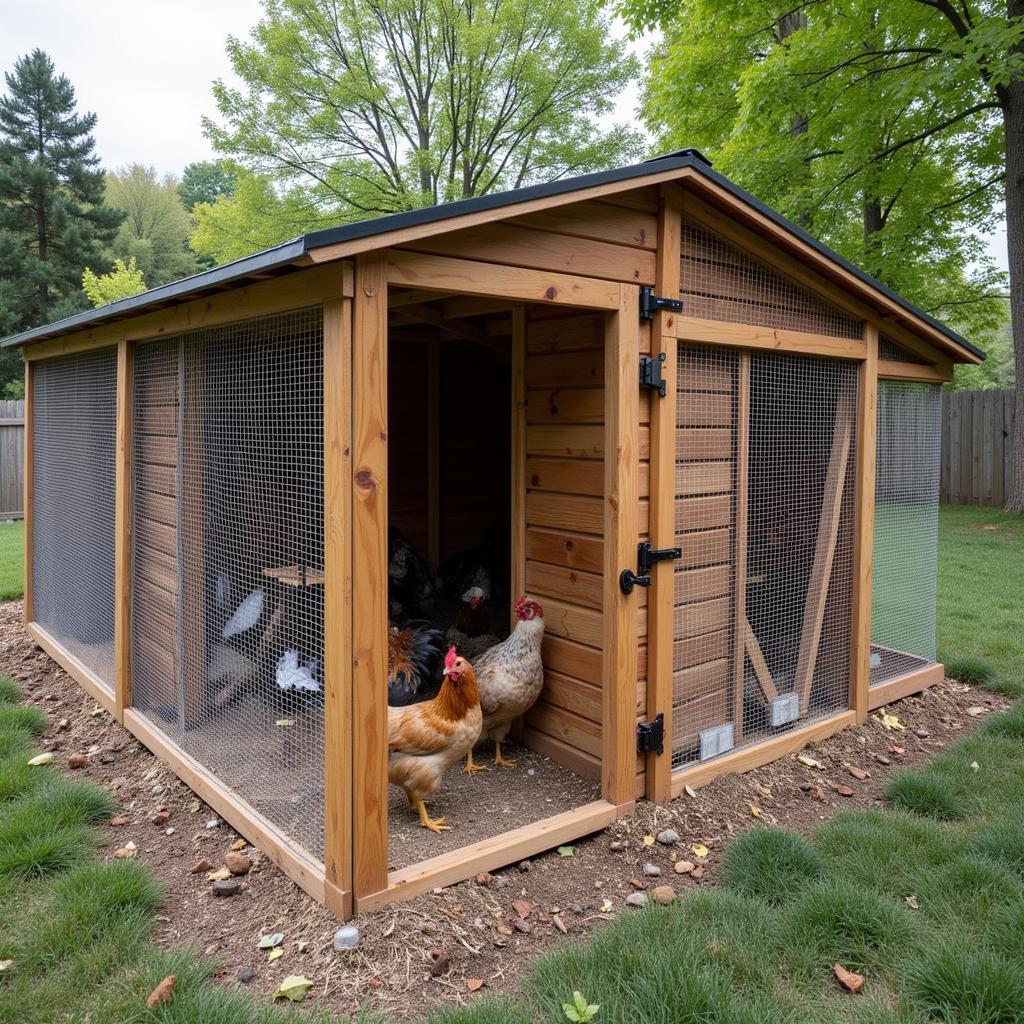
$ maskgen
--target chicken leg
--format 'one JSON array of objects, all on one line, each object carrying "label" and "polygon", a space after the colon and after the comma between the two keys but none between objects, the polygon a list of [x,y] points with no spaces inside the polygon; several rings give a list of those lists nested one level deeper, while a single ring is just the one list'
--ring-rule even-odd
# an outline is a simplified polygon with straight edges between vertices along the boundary
[{"label": "chicken leg", "polygon": [[507,759],[502,756],[501,749],[501,741],[496,739],[495,744],[496,748],[495,757],[495,766],[513,768],[517,766],[517,759]]},{"label": "chicken leg", "polygon": [[467,756],[467,761],[464,770],[465,773],[472,776],[479,772],[489,771],[490,770],[487,766],[476,764],[473,759],[473,754],[471,749]]},{"label": "chicken leg", "polygon": [[452,829],[445,822],[445,818],[432,819],[429,815],[422,799],[417,798],[411,807],[418,812],[420,823],[422,826],[438,834]]}]

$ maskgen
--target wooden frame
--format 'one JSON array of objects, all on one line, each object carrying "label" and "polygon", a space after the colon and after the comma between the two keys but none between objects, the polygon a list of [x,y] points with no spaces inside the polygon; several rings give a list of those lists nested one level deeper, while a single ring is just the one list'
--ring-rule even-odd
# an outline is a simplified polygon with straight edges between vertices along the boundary
[{"label": "wooden frame", "polygon": [[38,623],[31,621],[25,624],[26,632],[65,672],[77,681],[90,696],[105,710],[116,718],[118,718],[114,691],[90,669],[69,652]]},{"label": "wooden frame", "polygon": [[860,360],[867,356],[863,340],[838,338],[831,336],[728,322],[676,316],[670,322],[670,328],[678,340],[683,341],[752,349]]},{"label": "wooden frame", "polygon": [[23,617],[24,623],[30,623],[33,619],[33,526],[34,504],[34,451],[33,446],[34,418],[33,365],[31,361],[26,360],[25,365],[24,446],[24,488],[23,503],[24,545],[23,556],[24,578]]},{"label": "wooden frame", "polygon": [[868,690],[866,709],[870,711],[923,690],[943,680],[945,676],[944,666],[938,663],[920,667],[886,681],[870,686]]},{"label": "wooden frame", "polygon": [[115,717],[123,723],[125,709],[131,706],[131,662],[130,613],[131,539],[130,523],[132,462],[131,447],[133,351],[126,339],[118,342],[117,365],[115,498],[115,570],[114,637]]}]

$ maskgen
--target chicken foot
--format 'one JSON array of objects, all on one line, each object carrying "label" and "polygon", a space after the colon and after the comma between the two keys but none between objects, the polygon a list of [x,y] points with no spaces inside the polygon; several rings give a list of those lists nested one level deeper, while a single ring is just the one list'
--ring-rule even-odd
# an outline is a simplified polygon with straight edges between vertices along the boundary
[{"label": "chicken foot", "polygon": [[446,819],[443,817],[436,819],[430,818],[423,799],[418,798],[414,801],[410,801],[412,809],[417,811],[422,826],[438,834],[452,829],[445,823]]},{"label": "chicken foot", "polygon": [[473,759],[473,754],[471,749],[467,756],[467,761],[463,772],[472,776],[479,772],[490,771],[489,767],[475,763]]},{"label": "chicken foot", "polygon": [[517,759],[507,759],[502,756],[501,749],[501,741],[496,741],[495,744],[496,748],[495,759],[494,763],[496,767],[504,767],[513,768],[517,766]]}]

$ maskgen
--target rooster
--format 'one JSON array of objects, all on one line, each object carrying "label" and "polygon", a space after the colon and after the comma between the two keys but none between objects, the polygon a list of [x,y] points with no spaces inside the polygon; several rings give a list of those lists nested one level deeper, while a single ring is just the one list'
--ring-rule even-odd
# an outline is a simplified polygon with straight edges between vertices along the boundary
[{"label": "rooster", "polygon": [[388,630],[388,704],[394,706],[409,705],[419,690],[433,679],[443,646],[444,641],[440,631],[432,627],[430,623],[422,620],[408,620],[400,627],[393,625]]},{"label": "rooster", "polygon": [[453,624],[446,633],[447,641],[456,647],[463,656],[473,662],[481,654],[498,642],[498,637],[491,633],[490,614],[486,596],[481,588],[473,587],[462,595],[462,606]]},{"label": "rooster", "polygon": [[427,563],[410,541],[393,527],[388,530],[388,557],[389,601],[403,610],[429,614],[433,607],[436,593],[434,582]]},{"label": "rooster", "polygon": [[443,818],[431,819],[423,800],[435,792],[446,769],[471,751],[480,734],[482,717],[474,669],[451,647],[445,659],[444,677],[438,697],[411,706],[388,709],[389,781],[403,789],[409,801],[410,809],[417,812],[422,826],[438,834],[451,828]]},{"label": "rooster", "polygon": [[[501,744],[515,719],[526,713],[539,696],[544,680],[541,647],[544,632],[543,609],[524,595],[516,601],[515,610],[518,620],[515,630],[507,639],[484,652],[476,661],[476,677],[483,717],[482,729],[495,743],[495,766],[514,767],[517,762],[502,757]],[[470,749],[465,770],[469,775],[487,768],[474,763]]]}]

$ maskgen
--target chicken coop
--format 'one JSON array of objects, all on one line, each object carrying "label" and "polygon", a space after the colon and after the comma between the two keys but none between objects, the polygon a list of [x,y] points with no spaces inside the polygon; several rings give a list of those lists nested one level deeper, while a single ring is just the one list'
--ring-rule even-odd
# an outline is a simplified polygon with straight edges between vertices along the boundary
[{"label": "chicken coop", "polygon": [[[720,176],[698,152],[689,149],[629,167],[320,231],[213,270],[8,339],[26,353],[26,625],[32,637],[112,715],[309,893],[343,917],[500,867],[598,830],[648,799],[663,802],[722,773],[748,770],[866,718],[870,710],[943,678],[934,643],[940,387],[958,362],[979,363],[979,351]],[[413,795],[388,784],[395,704],[418,709],[446,692],[436,655],[453,642],[467,656],[516,634],[525,596],[543,611],[539,697],[513,721],[500,767],[486,738],[476,752],[478,775],[451,763],[427,803],[451,830],[420,828]]]}]

